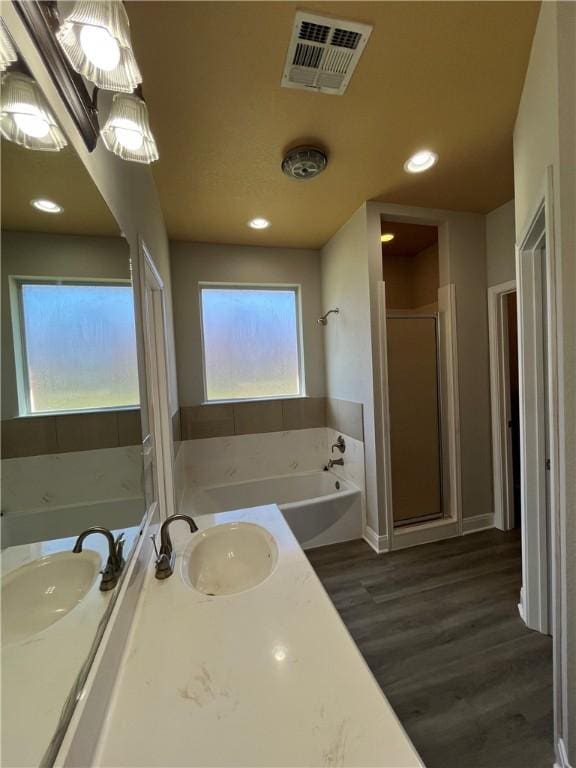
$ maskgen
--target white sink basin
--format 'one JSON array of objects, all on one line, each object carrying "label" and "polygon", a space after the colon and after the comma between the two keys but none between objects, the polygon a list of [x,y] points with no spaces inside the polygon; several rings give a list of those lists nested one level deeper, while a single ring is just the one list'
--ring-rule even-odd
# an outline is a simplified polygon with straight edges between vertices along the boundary
[{"label": "white sink basin", "polygon": [[61,619],[77,606],[94,584],[101,568],[101,559],[99,554],[89,549],[81,553],[63,552],[46,556],[11,571],[2,580],[2,640],[4,644],[25,640],[43,630]]},{"label": "white sink basin", "polygon": [[229,523],[215,526],[194,534],[192,541],[185,553],[182,561],[183,575],[186,582],[202,593],[214,596],[228,595],[246,591],[260,584],[272,574],[278,559],[278,551],[276,543],[271,534],[260,526],[250,523]]}]

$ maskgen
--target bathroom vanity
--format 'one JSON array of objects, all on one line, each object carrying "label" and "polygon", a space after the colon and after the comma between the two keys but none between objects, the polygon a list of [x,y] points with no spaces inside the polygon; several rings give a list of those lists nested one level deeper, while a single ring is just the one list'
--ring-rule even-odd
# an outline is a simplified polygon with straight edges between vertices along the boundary
[{"label": "bathroom vanity", "polygon": [[412,768],[423,765],[276,505],[198,517],[199,533],[190,534],[184,522],[174,522],[170,529],[176,555],[174,574],[161,582],[154,577],[154,557],[150,560],[93,764],[100,766],[316,766],[382,766]]}]

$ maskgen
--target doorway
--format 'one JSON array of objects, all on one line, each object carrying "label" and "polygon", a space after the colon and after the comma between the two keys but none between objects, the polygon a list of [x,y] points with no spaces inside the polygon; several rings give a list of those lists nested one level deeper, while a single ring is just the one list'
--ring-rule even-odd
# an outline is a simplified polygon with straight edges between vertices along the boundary
[{"label": "doorway", "polygon": [[515,280],[489,287],[488,294],[491,393],[492,437],[494,504],[494,525],[502,531],[521,527],[520,421],[518,341],[517,298]]}]

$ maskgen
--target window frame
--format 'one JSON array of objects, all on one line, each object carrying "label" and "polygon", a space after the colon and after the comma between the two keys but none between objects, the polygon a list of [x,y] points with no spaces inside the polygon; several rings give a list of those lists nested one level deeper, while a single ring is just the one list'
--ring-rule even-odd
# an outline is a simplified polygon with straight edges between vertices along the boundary
[{"label": "window frame", "polygon": [[19,418],[29,418],[78,414],[138,410],[141,406],[140,401],[136,404],[75,409],[32,411],[30,403],[30,385],[22,289],[23,285],[52,285],[129,287],[133,288],[131,278],[89,278],[32,276],[24,275],[9,275],[10,310],[12,325],[14,360]]},{"label": "window frame", "polygon": [[[250,402],[264,402],[273,400],[296,399],[306,397],[306,387],[302,313],[302,284],[290,283],[225,282],[199,281],[198,286],[199,319],[200,327],[202,375],[202,405],[243,403]],[[209,399],[208,394],[206,370],[206,357],[203,310],[203,302],[202,298],[204,289],[243,290],[289,291],[293,293],[295,298],[296,331],[297,349],[299,393],[290,395],[277,395],[262,397],[257,397],[218,399]]]}]

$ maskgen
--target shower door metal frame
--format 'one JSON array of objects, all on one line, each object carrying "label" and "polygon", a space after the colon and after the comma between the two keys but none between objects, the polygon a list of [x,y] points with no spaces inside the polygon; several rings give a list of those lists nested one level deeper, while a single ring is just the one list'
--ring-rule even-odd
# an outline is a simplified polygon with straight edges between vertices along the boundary
[{"label": "shower door metal frame", "polygon": [[[386,324],[389,319],[421,319],[434,320],[436,351],[437,409],[438,423],[439,461],[440,501],[440,515],[432,514],[401,521],[393,521],[393,528],[397,529],[447,518],[446,514],[444,484],[445,480],[444,465],[443,432],[444,426],[442,400],[441,341],[440,328],[440,313],[414,314],[408,314],[403,312],[396,314],[393,310],[385,315]],[[393,511],[393,486],[392,488],[392,513]],[[390,367],[388,363],[388,371]],[[390,477],[391,486],[392,481]]]}]

